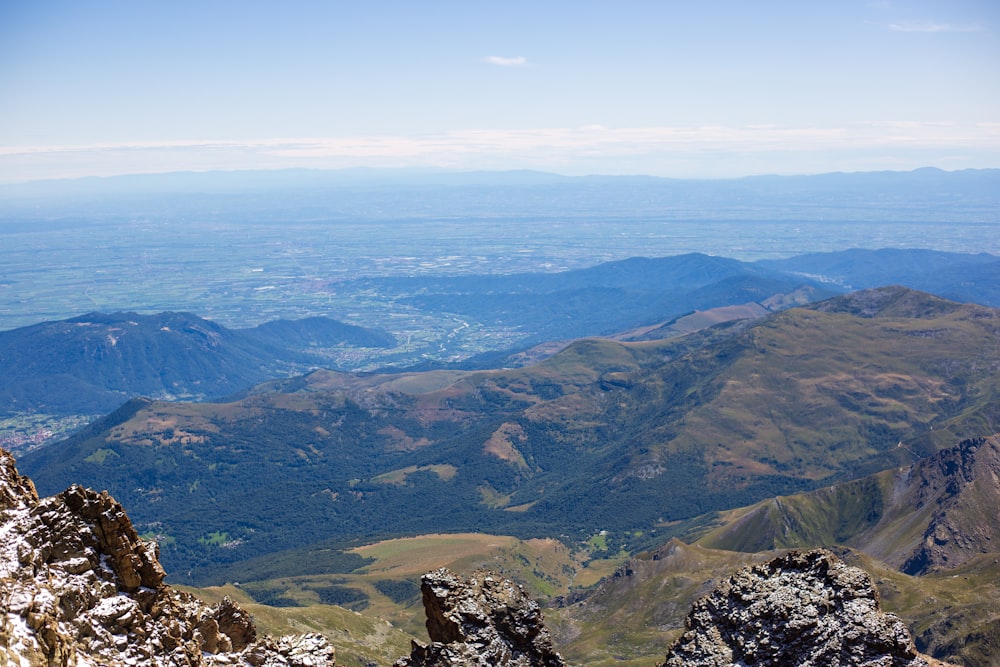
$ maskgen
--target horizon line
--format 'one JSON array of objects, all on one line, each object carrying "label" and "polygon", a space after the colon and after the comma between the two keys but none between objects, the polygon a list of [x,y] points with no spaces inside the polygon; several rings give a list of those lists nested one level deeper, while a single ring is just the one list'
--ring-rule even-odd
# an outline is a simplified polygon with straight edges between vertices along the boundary
[{"label": "horizon line", "polygon": [[1000,165],[993,167],[962,167],[949,169],[930,164],[917,167],[896,169],[858,169],[854,170],[836,169],[815,171],[783,172],[765,171],[734,176],[665,176],[640,171],[624,173],[604,173],[600,172],[572,174],[551,170],[527,168],[465,168],[433,166],[379,166],[315,167],[304,166],[186,169],[172,169],[40,178],[33,178],[18,180],[0,180],[0,188],[37,184],[91,181],[105,181],[143,177],[192,176],[216,174],[234,175],[243,174],[276,174],[294,172],[341,174],[353,172],[363,172],[389,174],[394,173],[412,175],[430,174],[453,175],[496,175],[529,174],[572,180],[595,178],[617,179],[638,178],[668,181],[732,181],[757,178],[800,178],[836,175],[890,174],[905,174],[926,171],[934,171],[948,174],[971,171],[989,171],[1000,170]]}]

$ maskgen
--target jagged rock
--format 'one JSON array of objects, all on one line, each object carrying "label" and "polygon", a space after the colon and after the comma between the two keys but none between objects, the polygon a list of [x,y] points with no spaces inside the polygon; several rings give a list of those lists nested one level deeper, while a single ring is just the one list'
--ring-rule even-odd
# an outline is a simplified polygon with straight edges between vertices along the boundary
[{"label": "jagged rock", "polygon": [[33,482],[28,478],[19,474],[16,468],[14,457],[0,448],[0,511],[22,507],[28,504],[34,504],[39,500]]},{"label": "jagged rock", "polygon": [[141,587],[156,588],[166,576],[158,560],[158,549],[155,542],[145,542],[140,540],[122,506],[105,492],[97,494],[75,484],[55,498],[64,501],[66,507],[92,527],[92,533],[98,542],[94,546],[96,552],[107,556],[111,569],[117,574],[119,586],[127,592],[134,592]]},{"label": "jagged rock", "polygon": [[225,665],[249,667],[334,667],[334,650],[322,636],[311,634],[278,639],[258,639],[250,616],[227,598],[211,608],[193,596],[166,586],[155,543],[141,541],[122,506],[107,494],[75,486],[54,497],[39,499],[31,480],[18,474],[12,455],[0,449],[0,664],[30,667],[130,667],[150,665],[160,667],[213,667]]},{"label": "jagged rock", "polygon": [[923,461],[914,467],[916,488],[909,500],[915,508],[934,507],[921,541],[900,569],[907,574],[918,575],[958,567],[980,554],[996,552],[1000,528],[1000,435],[966,440]]},{"label": "jagged rock", "polygon": [[256,629],[249,614],[240,607],[226,595],[216,607],[214,617],[218,623],[220,631],[231,639],[233,650],[240,651],[257,639]]},{"label": "jagged rock", "polygon": [[321,635],[310,633],[310,634],[282,637],[276,640],[268,638],[249,647],[244,653],[246,663],[255,667],[320,667],[334,664],[334,650]]},{"label": "jagged rock", "polygon": [[563,659],[554,650],[537,603],[530,599],[519,585],[493,572],[477,571],[467,581],[444,568],[424,575],[421,588],[427,620],[426,625],[432,644],[425,646],[414,642],[411,655],[396,662],[396,667],[564,667]]},{"label": "jagged rock", "polygon": [[696,602],[685,623],[685,631],[670,650],[663,667],[727,667],[739,665],[816,667],[820,666],[925,667],[930,664],[917,653],[905,625],[896,616],[880,611],[878,595],[868,574],[858,568],[848,566],[827,550],[815,550],[807,552],[793,552],[764,564],[741,570],[707,596]]}]

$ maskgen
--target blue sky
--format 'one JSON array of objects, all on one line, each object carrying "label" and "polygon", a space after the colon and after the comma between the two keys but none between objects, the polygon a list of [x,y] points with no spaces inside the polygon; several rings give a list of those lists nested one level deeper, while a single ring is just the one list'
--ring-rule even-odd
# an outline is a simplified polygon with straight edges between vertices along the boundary
[{"label": "blue sky", "polygon": [[0,181],[173,170],[435,166],[460,169],[537,169],[569,174],[651,174],[676,177],[721,177],[886,169],[1000,167],[1000,3],[995,0],[780,1],[720,0],[475,2],[309,1],[0,0]]}]

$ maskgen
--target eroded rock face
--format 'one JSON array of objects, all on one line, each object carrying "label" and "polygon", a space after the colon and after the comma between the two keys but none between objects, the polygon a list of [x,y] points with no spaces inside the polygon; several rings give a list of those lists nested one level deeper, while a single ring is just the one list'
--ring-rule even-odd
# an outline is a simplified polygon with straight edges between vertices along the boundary
[{"label": "eroded rock face", "polygon": [[519,585],[497,574],[486,571],[476,571],[467,581],[444,568],[424,575],[422,579],[423,602],[427,616],[427,630],[432,643],[427,646],[414,643],[410,657],[398,660],[395,667],[564,667],[563,659],[554,650],[538,604],[530,599]]},{"label": "eroded rock face", "polygon": [[935,508],[921,542],[900,569],[907,574],[920,575],[961,566],[978,555],[996,551],[997,540],[1000,536],[1000,436],[995,436],[965,440],[955,447],[941,452],[917,464],[912,502],[917,507],[930,506]]},{"label": "eroded rock face", "polygon": [[780,667],[787,665],[816,666],[925,667],[929,664],[917,654],[906,626],[896,616],[880,611],[877,593],[868,574],[858,568],[848,566],[826,550],[815,550],[807,552],[793,552],[765,564],[743,569],[695,604],[686,621],[684,632],[667,654],[666,667],[728,667],[737,664]]},{"label": "eroded rock face", "polygon": [[39,499],[31,482],[18,474],[12,456],[0,449],[0,664],[30,667],[120,667],[146,665],[169,667],[214,667],[218,665],[265,667],[333,667],[334,651],[321,635],[307,635],[278,639],[258,639],[250,617],[228,598],[213,607],[166,585],[155,544],[140,540],[122,506],[107,494],[75,486],[54,497]]}]

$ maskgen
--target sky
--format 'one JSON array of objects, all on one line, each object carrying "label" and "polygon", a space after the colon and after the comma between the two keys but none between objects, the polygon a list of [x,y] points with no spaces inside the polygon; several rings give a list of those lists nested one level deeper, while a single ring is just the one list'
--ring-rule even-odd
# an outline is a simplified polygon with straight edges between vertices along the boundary
[{"label": "sky", "polygon": [[565,174],[645,174],[683,178],[726,178],[746,175],[913,169],[926,166],[952,169],[1000,167],[1000,0],[606,0],[403,1],[213,0],[0,0],[0,182],[130,173],[278,168],[433,167],[468,170],[534,169]]}]

